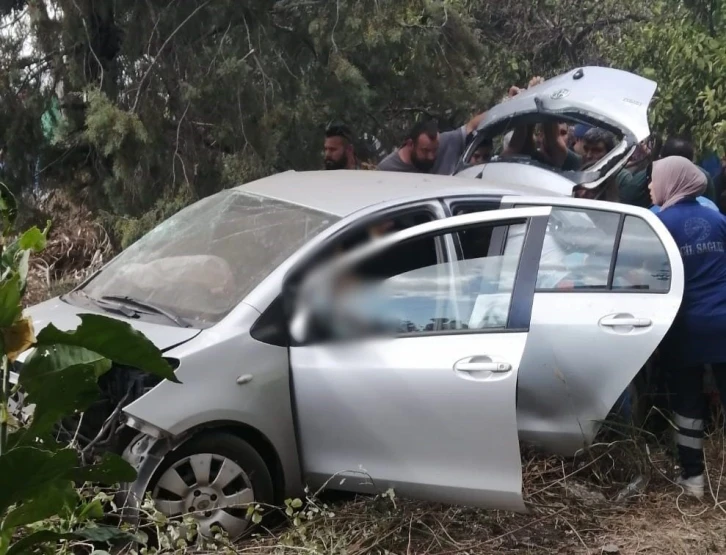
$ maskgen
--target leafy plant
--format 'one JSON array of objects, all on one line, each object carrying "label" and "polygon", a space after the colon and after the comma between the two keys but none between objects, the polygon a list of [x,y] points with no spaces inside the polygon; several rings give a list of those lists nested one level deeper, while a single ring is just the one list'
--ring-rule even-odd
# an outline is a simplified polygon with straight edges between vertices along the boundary
[{"label": "leafy plant", "polygon": [[[136,471],[121,458],[109,453],[89,465],[82,464],[76,451],[53,438],[54,427],[61,418],[84,412],[99,396],[97,379],[112,368],[112,361],[148,372],[164,379],[176,381],[172,369],[152,343],[126,323],[96,315],[80,315],[81,325],[74,331],[63,331],[50,324],[35,337],[31,320],[22,313],[22,298],[25,290],[30,255],[41,251],[45,246],[49,225],[43,230],[34,227],[12,240],[11,236],[16,210],[15,200],[3,184],[0,188],[0,219],[3,225],[0,247],[0,359],[2,378],[2,395],[0,399],[0,555],[32,552],[41,545],[64,541],[105,542],[118,538],[137,539],[132,535],[115,528],[96,524],[104,515],[103,495],[86,495],[75,486],[90,482],[111,486],[122,481],[134,481]],[[27,424],[15,418],[10,409],[11,399],[21,389],[24,395],[25,410],[32,407],[32,415]],[[10,372],[26,354],[17,384],[11,384]]]}]

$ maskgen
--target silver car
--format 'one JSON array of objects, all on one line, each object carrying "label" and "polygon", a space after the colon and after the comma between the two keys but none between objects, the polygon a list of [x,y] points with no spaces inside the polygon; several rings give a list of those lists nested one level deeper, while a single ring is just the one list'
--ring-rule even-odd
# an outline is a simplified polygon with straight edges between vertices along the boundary
[{"label": "silver car", "polygon": [[[571,198],[574,181],[566,175],[517,161],[488,164],[494,171],[476,171],[481,179],[358,171],[284,173],[216,194],[184,209],[152,231],[69,295],[33,307],[30,312],[38,329],[51,322],[63,330],[76,327],[80,313],[95,312],[126,320],[153,341],[175,365],[181,384],[148,382],[128,369],[118,369],[113,384],[101,384],[110,407],[124,403],[125,440],[102,437],[95,444],[121,450],[138,471],[138,479],[125,488],[124,501],[134,509],[150,491],[159,509],[170,516],[194,513],[204,534],[217,524],[235,538],[248,529],[250,503],[271,504],[302,495],[304,485],[370,493],[393,487],[399,495],[492,508],[523,510],[520,440],[556,453],[571,454],[592,442],[602,422],[663,339],[678,310],[683,292],[683,269],[677,246],[656,216],[641,208]],[[392,333],[367,335],[356,340],[329,341],[330,322],[296,303],[317,268],[337,259],[345,267],[367,268],[376,278],[363,304],[368,314],[395,323]],[[104,430],[107,414],[84,420],[83,438]],[[370,238],[383,224],[387,234]]]}]

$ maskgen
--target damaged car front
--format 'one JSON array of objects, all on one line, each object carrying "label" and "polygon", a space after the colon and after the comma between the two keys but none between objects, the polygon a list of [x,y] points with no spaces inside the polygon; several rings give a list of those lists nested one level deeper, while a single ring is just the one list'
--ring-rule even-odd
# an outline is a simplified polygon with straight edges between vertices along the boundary
[{"label": "damaged car front", "polygon": [[[123,320],[152,340],[172,365],[181,384],[153,379],[134,369],[116,365],[99,380],[100,399],[90,410],[58,424],[58,440],[74,440],[85,458],[109,451],[121,454],[137,469],[137,480],[123,487],[117,502],[133,517],[150,491],[158,509],[170,517],[195,514],[201,533],[210,534],[213,526],[223,527],[233,538],[242,534],[248,525],[247,505],[253,501],[270,504],[284,495],[299,491],[301,482],[292,421],[286,349],[253,340],[250,332],[261,313],[242,300],[262,279],[311,238],[337,220],[335,216],[248,193],[238,188],[221,192],[184,209],[147,234],[69,294],[32,307],[27,311],[38,331],[50,323],[65,331],[78,327],[80,314],[95,313]],[[15,383],[23,365],[19,362],[13,377]],[[276,477],[271,469],[281,468]]]}]

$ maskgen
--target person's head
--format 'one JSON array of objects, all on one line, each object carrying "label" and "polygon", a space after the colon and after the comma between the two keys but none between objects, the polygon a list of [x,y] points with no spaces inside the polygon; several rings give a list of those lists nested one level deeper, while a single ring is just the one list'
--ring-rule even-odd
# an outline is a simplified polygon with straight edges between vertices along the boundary
[{"label": "person's head", "polygon": [[437,123],[434,121],[418,122],[412,129],[405,142],[403,148],[407,150],[410,157],[411,164],[424,173],[430,172],[435,164],[439,145],[439,132]]},{"label": "person's head", "polygon": [[670,156],[654,162],[652,166],[652,177],[649,187],[652,203],[664,209],[686,198],[695,198],[702,195],[706,191],[707,181],[706,175],[692,162],[683,156]]},{"label": "person's head", "polygon": [[574,127],[574,142],[573,149],[579,156],[584,156],[584,139],[585,135],[591,128],[589,125],[579,124]]},{"label": "person's head", "polygon": [[558,125],[558,132],[560,136],[561,137],[568,138],[570,134],[570,128],[567,122],[560,122]]},{"label": "person's head", "polygon": [[669,137],[663,145],[660,151],[660,158],[664,159],[664,158],[676,156],[685,158],[692,162],[695,158],[695,154],[693,146],[688,140],[678,137]]},{"label": "person's head", "polygon": [[613,133],[599,128],[593,128],[585,132],[583,148],[583,162],[586,164],[592,164],[600,160],[615,148],[615,137]]},{"label": "person's head", "polygon": [[493,151],[493,141],[490,139],[485,139],[481,142],[472,155],[469,162],[472,165],[477,165],[482,164],[488,162],[491,158]]},{"label": "person's head", "polygon": [[354,169],[355,165],[354,148],[352,142],[352,134],[349,128],[344,125],[335,125],[330,127],[326,130],[324,146],[324,163],[326,170]]}]

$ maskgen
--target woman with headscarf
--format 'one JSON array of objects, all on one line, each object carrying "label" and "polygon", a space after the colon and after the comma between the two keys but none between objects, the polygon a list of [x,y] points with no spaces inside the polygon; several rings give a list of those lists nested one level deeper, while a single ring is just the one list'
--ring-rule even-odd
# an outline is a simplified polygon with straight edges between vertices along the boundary
[{"label": "woman with headscarf", "polygon": [[651,182],[649,187],[653,204],[662,208],[658,216],[669,230],[680,250],[684,265],[685,283],[683,300],[679,314],[666,342],[667,359],[673,361],[672,377],[673,381],[675,422],[678,427],[677,442],[682,471],[679,483],[687,493],[700,498],[704,493],[704,459],[703,450],[704,420],[707,407],[704,392],[704,379],[705,365],[711,364],[722,401],[726,401],[726,244],[726,217],[698,202],[697,198],[703,194],[707,185],[704,173],[688,159],[677,155],[654,162]]}]

